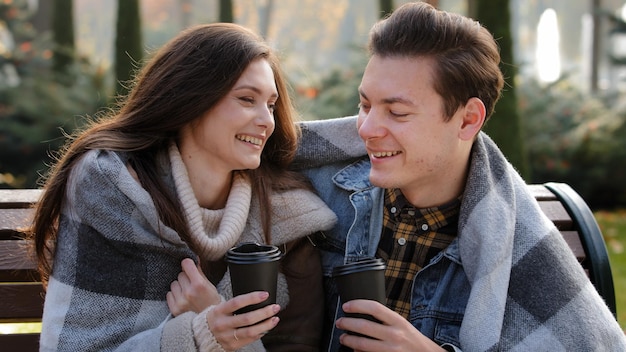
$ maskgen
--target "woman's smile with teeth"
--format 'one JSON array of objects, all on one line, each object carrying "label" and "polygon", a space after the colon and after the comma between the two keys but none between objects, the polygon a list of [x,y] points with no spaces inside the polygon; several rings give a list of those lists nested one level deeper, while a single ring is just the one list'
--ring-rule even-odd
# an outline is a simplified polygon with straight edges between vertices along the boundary
[{"label": "woman's smile with teeth", "polygon": [[387,152],[373,152],[371,155],[374,157],[378,158],[394,156],[400,153],[399,151],[392,151],[394,152],[389,151]]},{"label": "woman's smile with teeth", "polygon": [[262,140],[259,138],[254,137],[245,135],[236,135],[236,138],[239,140],[250,143],[256,145],[260,145],[262,144]]}]

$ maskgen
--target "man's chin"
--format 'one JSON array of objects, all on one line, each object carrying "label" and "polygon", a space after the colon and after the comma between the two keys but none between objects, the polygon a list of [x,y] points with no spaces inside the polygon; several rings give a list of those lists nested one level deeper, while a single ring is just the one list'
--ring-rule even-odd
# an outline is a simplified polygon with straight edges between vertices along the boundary
[{"label": "man's chin", "polygon": [[384,188],[393,188],[392,184],[389,179],[388,175],[385,175],[388,177],[383,177],[383,176],[371,173],[370,174],[369,179],[371,184],[377,187]]}]

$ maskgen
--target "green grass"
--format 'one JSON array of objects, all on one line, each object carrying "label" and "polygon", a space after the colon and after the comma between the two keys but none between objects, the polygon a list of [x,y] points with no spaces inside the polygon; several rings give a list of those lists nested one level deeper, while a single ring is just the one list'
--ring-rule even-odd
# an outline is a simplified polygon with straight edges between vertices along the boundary
[{"label": "green grass", "polygon": [[609,255],[609,257],[615,289],[617,315],[617,319],[621,327],[626,330],[626,253],[624,252],[626,247],[626,209],[615,211],[598,211],[594,213],[597,221],[603,233],[604,238]]}]

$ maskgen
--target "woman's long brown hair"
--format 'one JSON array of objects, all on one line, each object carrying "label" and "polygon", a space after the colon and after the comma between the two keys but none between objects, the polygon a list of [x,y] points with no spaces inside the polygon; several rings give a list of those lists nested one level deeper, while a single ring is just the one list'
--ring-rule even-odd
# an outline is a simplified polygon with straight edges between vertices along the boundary
[{"label": "woman's long brown hair", "polygon": [[42,197],[37,205],[33,224],[28,234],[38,260],[38,268],[45,287],[51,274],[55,240],[70,173],[77,160],[89,150],[98,149],[126,152],[141,184],[151,196],[163,223],[173,229],[191,246],[189,229],[181,212],[176,195],[169,192],[156,175],[156,156],[167,148],[170,142],[176,139],[182,127],[199,118],[229,92],[249,64],[254,60],[263,59],[271,65],[279,95],[274,112],[276,128],[263,150],[261,166],[257,169],[248,171],[262,208],[262,221],[265,237],[269,242],[271,217],[269,195],[273,189],[286,189],[305,186],[304,181],[285,170],[295,154],[299,135],[286,81],[279,67],[278,60],[269,47],[258,35],[238,25],[225,23],[196,26],[184,31],[161,48],[136,76],[130,93],[117,109],[92,121],[86,128],[72,136],[51,168],[45,180]]}]

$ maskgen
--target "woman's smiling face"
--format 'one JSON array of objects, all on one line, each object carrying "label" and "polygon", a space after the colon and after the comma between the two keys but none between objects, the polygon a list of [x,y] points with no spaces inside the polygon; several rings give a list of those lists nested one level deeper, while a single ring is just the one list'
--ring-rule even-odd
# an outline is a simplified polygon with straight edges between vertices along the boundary
[{"label": "woman's smiling face", "polygon": [[232,88],[213,108],[208,111],[197,121],[188,125],[182,130],[179,142],[179,147],[184,157],[193,157],[207,163],[214,172],[229,173],[235,170],[254,169],[259,167],[261,160],[261,154],[268,139],[272,134],[275,127],[274,114],[274,106],[278,98],[278,93],[274,79],[274,75],[269,63],[263,59],[259,59],[250,63]]}]

